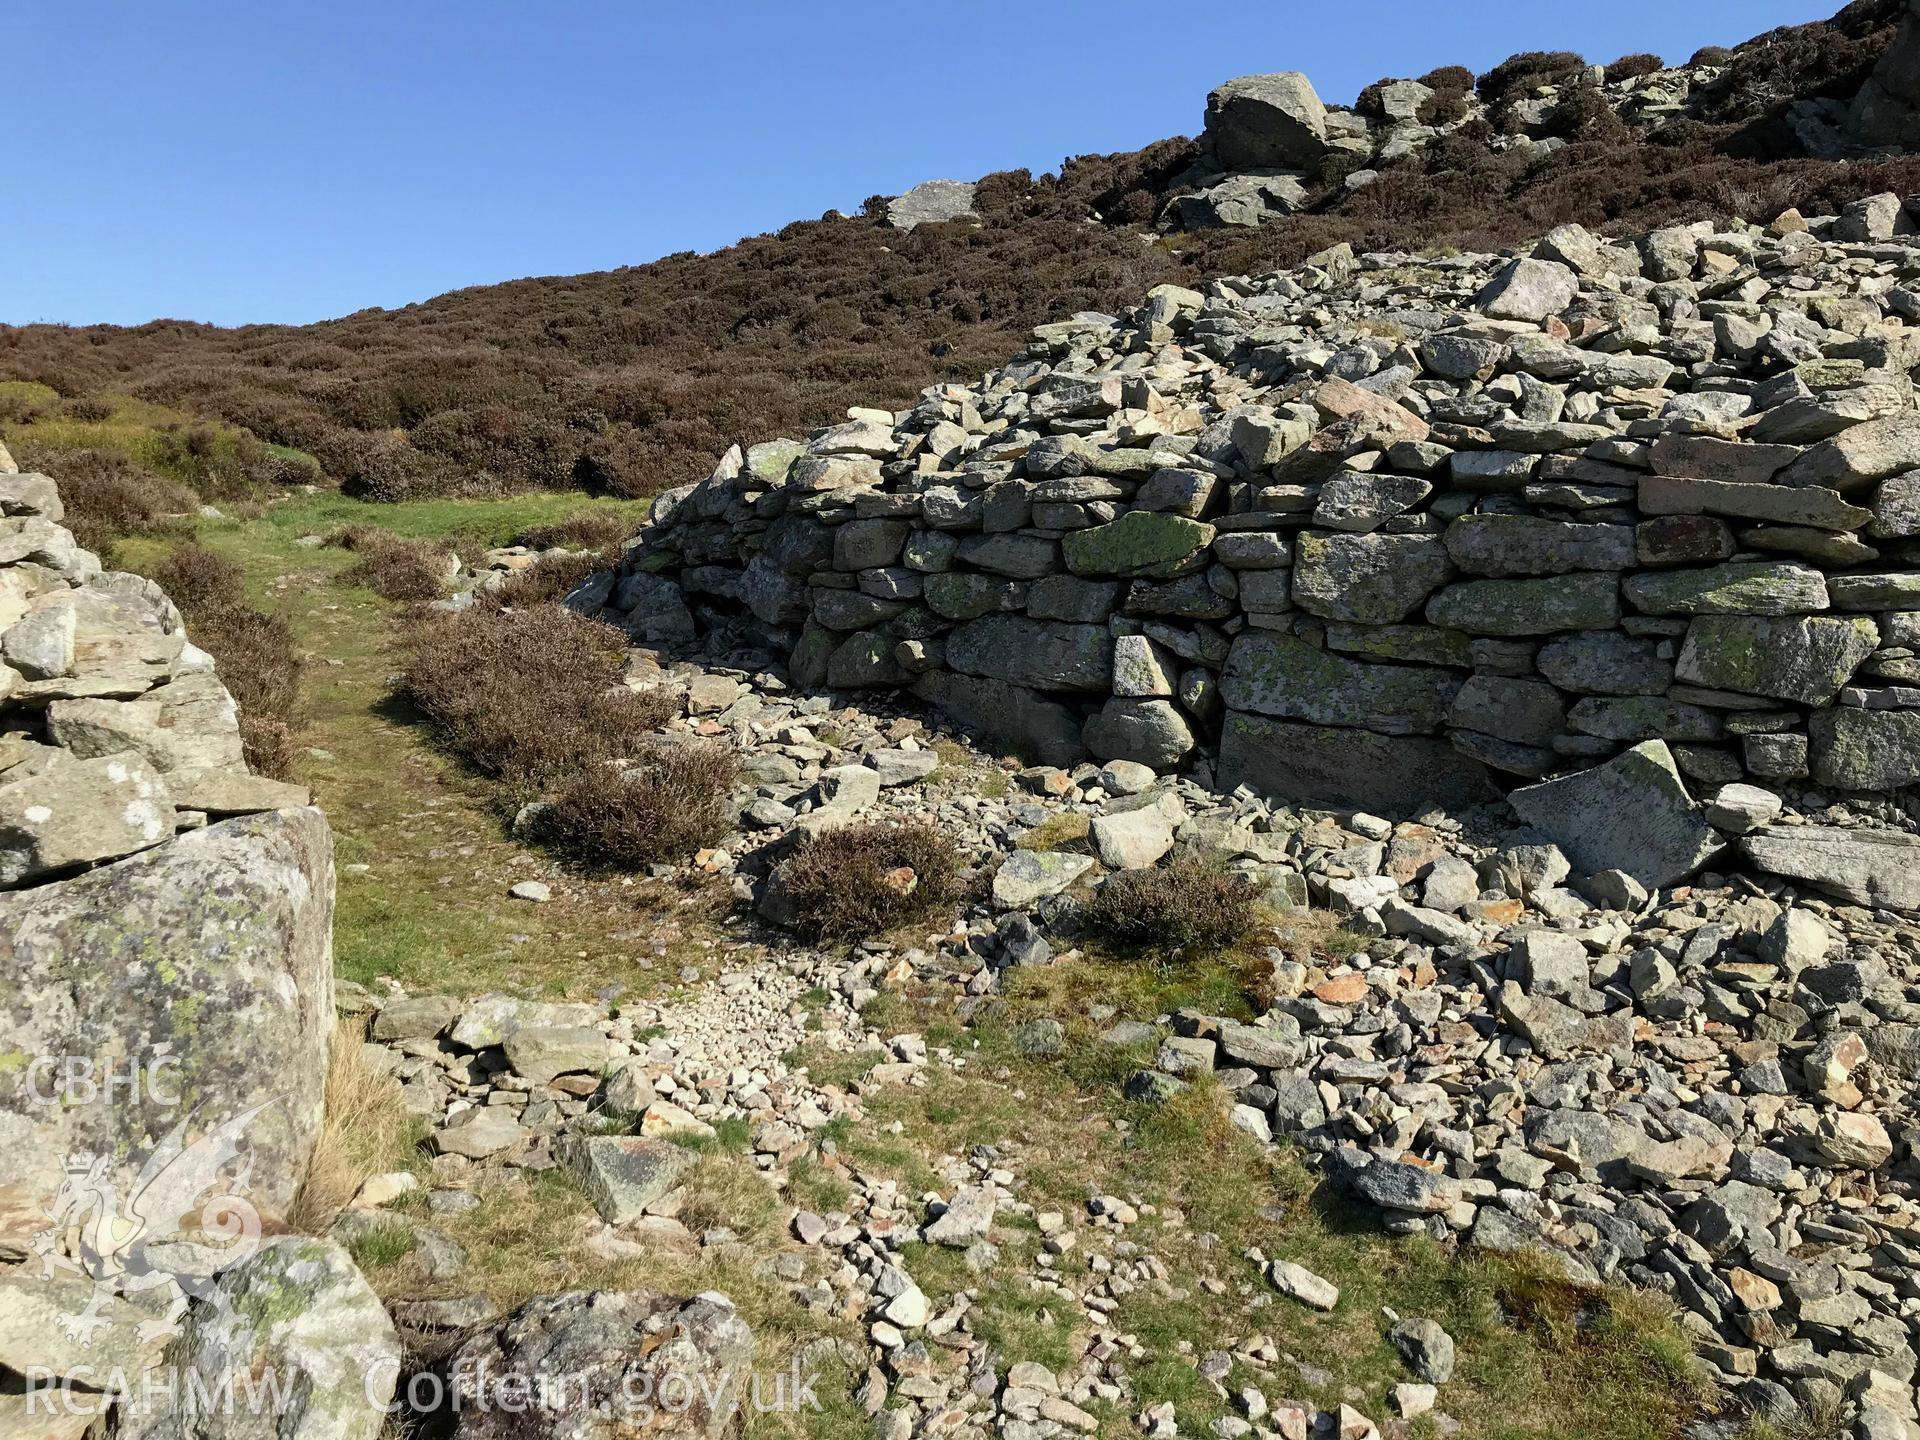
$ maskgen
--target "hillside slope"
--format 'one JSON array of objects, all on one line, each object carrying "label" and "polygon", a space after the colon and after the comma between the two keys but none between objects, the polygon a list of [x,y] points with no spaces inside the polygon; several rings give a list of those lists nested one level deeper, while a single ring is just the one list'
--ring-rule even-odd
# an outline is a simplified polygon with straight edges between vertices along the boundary
[{"label": "hillside slope", "polygon": [[[1827,22],[1768,33],[1731,53],[1694,57],[1710,81],[1660,124],[1627,125],[1565,56],[1520,56],[1479,79],[1479,117],[1384,165],[1365,187],[1349,188],[1350,156],[1312,174],[1300,212],[1261,227],[1160,235],[1151,224],[1190,180],[1199,148],[1178,138],[1133,153],[1068,160],[1058,176],[988,175],[975,196],[979,218],[894,231],[877,215],[822,217],[706,255],[683,254],[603,274],[522,280],[303,327],[253,326],[227,330],[167,320],[130,328],[0,327],[0,378],[46,383],[69,405],[116,391],[247,429],[264,442],[317,456],[328,480],[370,498],[573,486],[638,495],[700,476],[731,441],[827,422],[855,401],[907,404],[926,382],[968,376],[1014,352],[1036,322],[1128,303],[1153,284],[1285,265],[1342,239],[1366,248],[1499,247],[1567,221],[1614,232],[1742,212],[1767,218],[1790,205],[1827,214],[1857,195],[1920,188],[1920,161],[1812,159],[1794,105],[1853,94],[1890,41],[1903,7],[1895,0],[1858,0]],[[1557,93],[1552,144],[1506,144],[1518,110]],[[1461,105],[1468,73],[1454,68],[1427,76],[1443,97]],[[1645,71],[1649,57],[1628,57],[1608,77]]]}]

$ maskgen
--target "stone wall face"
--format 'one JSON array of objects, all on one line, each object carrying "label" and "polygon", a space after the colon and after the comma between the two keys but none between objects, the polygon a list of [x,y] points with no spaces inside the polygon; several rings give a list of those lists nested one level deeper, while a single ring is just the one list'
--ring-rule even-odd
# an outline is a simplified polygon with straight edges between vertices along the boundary
[{"label": "stone wall face", "polygon": [[235,707],[209,656],[190,644],[177,609],[151,580],[108,571],[63,528],[60,495],[48,477],[18,474],[0,450],[0,840],[0,1179],[0,1263],[60,1237],[76,1203],[107,1193],[144,1218],[148,1240],[193,1223],[198,1204],[244,1160],[247,1200],[265,1221],[286,1214],[304,1177],[320,1124],[333,1018],[331,927],[335,879],[327,823],[301,788],[248,773]]},{"label": "stone wall face", "polygon": [[799,687],[906,687],[989,739],[1048,763],[1124,758],[1295,801],[1415,809],[1422,800],[1456,804],[1665,741],[1688,779],[1890,792],[1920,779],[1920,427],[1912,391],[1920,254],[1900,199],[1882,195],[1831,218],[1720,231],[1703,224],[1615,242],[1566,226],[1518,257],[1324,254],[1288,273],[1155,290],[1130,317],[1083,314],[1038,329],[1025,355],[973,386],[937,385],[903,415],[863,411],[809,439],[735,448],[707,481],[664,494],[618,573],[593,580],[573,602],[657,643],[715,630],[784,652]]}]

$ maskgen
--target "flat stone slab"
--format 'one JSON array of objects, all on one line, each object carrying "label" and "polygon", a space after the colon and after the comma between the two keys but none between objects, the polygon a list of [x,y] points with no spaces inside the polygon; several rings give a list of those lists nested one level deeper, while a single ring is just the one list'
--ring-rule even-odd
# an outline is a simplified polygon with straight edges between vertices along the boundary
[{"label": "flat stone slab", "polygon": [[1667,744],[1657,740],[1643,743],[1602,765],[1515,791],[1508,797],[1515,814],[1561,846],[1580,875],[1620,869],[1650,888],[1671,886],[1695,872],[1721,849],[1723,841],[1688,794]]},{"label": "flat stone slab", "polygon": [[1454,808],[1487,803],[1497,795],[1485,768],[1443,740],[1424,737],[1395,737],[1362,730],[1336,730],[1233,711],[1226,718],[1218,773],[1219,787],[1225,793],[1244,783],[1269,798],[1296,803],[1360,809],[1382,814],[1417,814],[1431,805]]},{"label": "flat stone slab", "polygon": [[1763,872],[1808,884],[1853,904],[1920,911],[1920,837],[1899,832],[1811,826],[1771,827],[1739,841],[1747,858]]}]

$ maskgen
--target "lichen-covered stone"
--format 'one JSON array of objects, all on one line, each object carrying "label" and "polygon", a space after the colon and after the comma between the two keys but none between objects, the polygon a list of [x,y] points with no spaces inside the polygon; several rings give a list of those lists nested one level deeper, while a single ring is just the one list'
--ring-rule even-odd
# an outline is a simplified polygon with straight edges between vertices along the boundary
[{"label": "lichen-covered stone", "polygon": [[[645,1291],[572,1291],[532,1300],[505,1318],[472,1333],[443,1364],[448,1383],[443,1420],[449,1440],[526,1440],[535,1433],[577,1440],[620,1440],[645,1434],[651,1440],[717,1440],[737,1432],[752,1406],[753,1335],[726,1296],[710,1291],[690,1299]],[[538,1408],[498,1403],[504,1393],[546,1397]]]},{"label": "lichen-covered stone", "polygon": [[1508,798],[1517,815],[1559,845],[1580,875],[1619,869],[1650,888],[1672,885],[1692,874],[1717,853],[1723,843],[1687,792],[1667,745],[1656,739],[1639,745],[1603,765],[1514,791]]},{"label": "lichen-covered stone", "polygon": [[1620,619],[1619,576],[1596,573],[1526,580],[1480,580],[1453,584],[1432,598],[1425,609],[1429,623],[1478,635],[1501,636],[1545,635],[1565,631],[1613,629]]},{"label": "lichen-covered stone", "polygon": [[[224,1440],[280,1440],[291,1432],[312,1440],[371,1440],[383,1431],[400,1372],[401,1352],[397,1334],[380,1300],[339,1243],[327,1239],[285,1237],[272,1240],[221,1276],[214,1299],[191,1310],[170,1356],[174,1386],[156,1388],[157,1404],[121,1427],[121,1434],[144,1440],[185,1440],[215,1432]],[[195,1414],[188,1397],[194,1394],[233,1397],[213,1411],[222,1420],[217,1428],[207,1427],[205,1414]],[[257,1384],[262,1403],[248,1405],[246,1397]]]},{"label": "lichen-covered stone", "polygon": [[1297,537],[1291,588],[1292,599],[1305,611],[1325,618],[1373,624],[1396,624],[1418,610],[1428,597],[1451,577],[1453,569],[1444,544],[1438,537],[1383,534],[1324,534],[1304,532]]},{"label": "lichen-covered stone", "polygon": [[175,805],[164,781],[133,751],[74,760],[63,754],[45,772],[0,784],[0,888],[44,881],[83,866],[130,855],[172,839],[176,818]]},{"label": "lichen-covered stone", "polygon": [[975,620],[957,628],[947,637],[946,659],[954,670],[1042,690],[1099,691],[1110,687],[1113,671],[1113,641],[1105,627],[1033,620],[1029,617],[996,615]]},{"label": "lichen-covered stone", "polygon": [[1826,611],[1830,604],[1826,578],[1818,571],[1802,565],[1777,562],[1736,562],[1707,569],[1666,571],[1627,577],[1624,588],[1627,600],[1636,610],[1649,615],[1738,615],[1781,616]]},{"label": "lichen-covered stone", "polygon": [[[171,1055],[164,1082],[112,1105],[32,1104],[21,1069],[0,1066],[0,1246],[22,1242],[44,1225],[68,1155],[106,1157],[113,1180],[127,1193],[144,1160],[180,1121],[192,1115],[189,1139],[261,1106],[244,1127],[245,1150],[252,1157],[249,1201],[267,1217],[284,1215],[304,1174],[319,1125],[333,1015],[331,931],[334,879],[329,830],[318,810],[298,809],[226,821],[63,883],[0,896],[0,1021],[8,1048],[26,1055],[113,1056],[142,1070]],[[88,984],[74,984],[82,963]]]},{"label": "lichen-covered stone", "polygon": [[1459,807],[1486,803],[1497,795],[1484,767],[1441,740],[1423,737],[1389,736],[1363,730],[1333,729],[1229,711],[1225,721],[1217,779],[1224,790],[1246,785],[1256,792],[1284,802],[1365,809],[1377,812],[1417,813],[1429,805]]},{"label": "lichen-covered stone", "polygon": [[1132,510],[1108,524],[1068,534],[1062,544],[1066,567],[1075,575],[1124,577],[1168,575],[1212,542],[1215,527],[1179,515]]},{"label": "lichen-covered stone", "polygon": [[1815,712],[1810,721],[1812,775],[1816,783],[1837,791],[1890,790],[1920,782],[1920,711],[1906,710],[1884,711],[1842,707]]},{"label": "lichen-covered stone", "polygon": [[1221,683],[1222,698],[1230,709],[1329,725],[1365,728],[1397,735],[1429,733],[1441,727],[1463,681],[1459,676],[1432,668],[1369,664],[1315,648],[1292,636],[1255,630],[1235,640]]},{"label": "lichen-covered stone", "polygon": [[1771,697],[1815,706],[1829,704],[1879,643],[1878,626],[1869,618],[1706,616],[1693,619],[1675,669],[1677,679],[1710,688]]},{"label": "lichen-covered stone", "polygon": [[1473,514],[1454,521],[1445,532],[1445,547],[1454,564],[1463,572],[1494,577],[1545,576],[1584,571],[1621,572],[1636,563],[1633,527],[1613,524],[1577,524],[1521,515]]}]

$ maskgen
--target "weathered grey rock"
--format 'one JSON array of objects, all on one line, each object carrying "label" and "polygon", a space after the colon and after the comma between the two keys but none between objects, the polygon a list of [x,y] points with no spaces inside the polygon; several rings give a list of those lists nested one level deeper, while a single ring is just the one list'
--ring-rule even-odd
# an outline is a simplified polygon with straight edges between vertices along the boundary
[{"label": "weathered grey rock", "polygon": [[1482,580],[1453,584],[1432,598],[1424,612],[1430,624],[1478,635],[1507,636],[1545,635],[1563,631],[1614,629],[1620,618],[1619,577],[1611,574],[1587,574],[1528,580]]},{"label": "weathered grey rock", "polygon": [[1552,685],[1534,680],[1474,674],[1460,687],[1447,717],[1448,726],[1478,732],[1523,745],[1546,746],[1565,728],[1567,713],[1566,701]]},{"label": "weathered grey rock", "polygon": [[1475,298],[1474,306],[1493,319],[1539,322],[1568,308],[1577,294],[1577,277],[1565,266],[1552,261],[1524,258],[1510,262]]},{"label": "weathered grey rock", "polygon": [[1873,513],[1846,501],[1834,490],[1817,486],[1794,487],[1773,483],[1734,483],[1715,480],[1649,476],[1638,482],[1638,505],[1646,515],[1721,515],[1838,531],[1856,530],[1868,522]]},{"label": "weathered grey rock", "polygon": [[1290,635],[1251,630],[1234,641],[1221,683],[1221,694],[1229,709],[1328,725],[1349,726],[1402,735],[1432,732],[1440,727],[1462,684],[1461,677],[1443,671],[1365,663],[1317,649]]},{"label": "weathered grey rock", "polygon": [[613,1225],[626,1225],[638,1219],[666,1195],[696,1158],[693,1152],[670,1141],[636,1136],[580,1135],[569,1137],[561,1156],[603,1219]]},{"label": "weathered grey rock", "polygon": [[1445,545],[1438,537],[1380,534],[1320,534],[1304,531],[1296,540],[1291,597],[1302,609],[1325,618],[1373,624],[1395,624],[1416,611],[1453,573]]},{"label": "weathered grey rock", "polygon": [[1425,1318],[1409,1318],[1397,1322],[1389,1332],[1389,1340],[1410,1371],[1427,1383],[1442,1386],[1453,1378],[1456,1351],[1454,1341],[1438,1323]]},{"label": "weathered grey rock", "polygon": [[[1387,521],[1413,508],[1432,493],[1432,485],[1419,477],[1342,471],[1323,484],[1313,515],[1314,524],[1322,529],[1362,534],[1371,532]],[[1222,544],[1229,539],[1249,538],[1221,536],[1216,539],[1215,551],[1225,563],[1233,564]]]},{"label": "weathered grey rock", "polygon": [[947,663],[960,672],[1043,690],[1099,691],[1108,688],[1112,679],[1113,640],[1104,627],[1032,620],[1028,617],[995,615],[961,625],[946,638]]},{"label": "weathered grey rock", "polygon": [[[32,1104],[21,1067],[0,1076],[0,1247],[22,1245],[41,1229],[64,1179],[65,1156],[100,1157],[123,1194],[131,1194],[142,1164],[186,1117],[171,1097],[191,1095],[199,1106],[199,1128],[237,1122],[252,1160],[249,1201],[266,1217],[284,1216],[304,1175],[319,1125],[333,1015],[331,929],[334,879],[329,832],[318,810],[297,810],[222,822],[67,882],[0,896],[0,1017],[12,1047],[27,1055],[106,1057],[145,1068],[170,1055],[164,1082],[107,1104]],[[76,955],[99,983],[73,984]]]},{"label": "weathered grey rock", "polygon": [[1456,519],[1445,532],[1445,547],[1454,564],[1465,573],[1498,577],[1561,575],[1577,571],[1623,571],[1636,564],[1634,530],[1626,525],[1569,523],[1519,515],[1475,514]]},{"label": "weathered grey rock", "polygon": [[1296,71],[1240,77],[1216,88],[1208,97],[1203,142],[1221,167],[1229,171],[1268,169],[1313,168],[1326,152],[1326,111],[1308,78]]},{"label": "weathered grey rock", "polygon": [[527,1133],[512,1113],[503,1107],[477,1106],[457,1114],[432,1137],[434,1148],[440,1154],[454,1155],[476,1160],[488,1158],[516,1148],[526,1140]]},{"label": "weathered grey rock", "polygon": [[[574,1440],[615,1440],[641,1433],[658,1440],[717,1440],[736,1433],[752,1406],[753,1335],[726,1296],[712,1290],[690,1299],[643,1291],[574,1291],[536,1299],[470,1337],[444,1362],[450,1440],[527,1440],[534,1435]],[[550,1397],[540,1408],[498,1403],[500,1393]]]},{"label": "weathered grey rock", "polygon": [[1485,768],[1443,741],[1418,737],[1392,737],[1361,730],[1332,729],[1268,719],[1251,713],[1229,712],[1225,722],[1216,782],[1225,790],[1245,784],[1258,793],[1287,802],[1361,809],[1384,814],[1417,814],[1430,805],[1457,807],[1486,803],[1496,795]]},{"label": "weathered grey rock", "polygon": [[1819,571],[1797,564],[1778,562],[1739,562],[1702,570],[1677,570],[1628,576],[1623,587],[1627,601],[1642,613],[1652,615],[1794,615],[1827,610],[1830,604],[1826,580]]},{"label": "weathered grey rock", "polygon": [[1674,672],[1679,680],[1709,688],[1784,699],[1807,705],[1828,705],[1879,643],[1879,628],[1868,618],[1840,619],[1803,616],[1772,618],[1758,616],[1702,615],[1692,621]]},{"label": "weathered grey rock", "polygon": [[580,1026],[525,1025],[516,1028],[505,1037],[502,1048],[514,1073],[535,1084],[545,1084],[562,1075],[598,1072],[612,1057],[607,1037],[596,1029]]},{"label": "weathered grey rock", "polygon": [[597,1017],[595,1007],[582,1003],[532,1001],[498,993],[489,993],[479,997],[463,1008],[447,1037],[457,1045],[474,1050],[500,1045],[512,1033],[526,1026],[555,1027],[582,1027],[590,1025]]},{"label": "weathered grey rock", "polygon": [[976,186],[970,182],[940,179],[923,182],[886,203],[885,212],[888,223],[897,229],[910,230],[921,224],[943,222],[965,218],[978,219],[973,210]]},{"label": "weathered grey rock", "polygon": [[1004,748],[1040,764],[1070,766],[1085,758],[1081,720],[1073,711],[1032,691],[1003,681],[932,670],[914,680],[913,693],[979,737],[986,744]]},{"label": "weathered grey rock", "polygon": [[91,759],[63,760],[43,773],[0,786],[0,888],[43,880],[83,866],[136,853],[172,838],[175,824],[174,805],[163,780],[132,752]]},{"label": "weathered grey rock", "polygon": [[1077,576],[1166,576],[1207,546],[1214,538],[1214,527],[1179,515],[1131,510],[1111,523],[1069,533],[1062,544],[1066,566]]},{"label": "weathered grey rock", "polygon": [[1707,819],[1714,827],[1726,833],[1744,835],[1770,824],[1781,813],[1783,802],[1779,796],[1754,786],[1736,783],[1723,786],[1708,804]]},{"label": "weathered grey rock", "polygon": [[1172,792],[1156,792],[1113,802],[1105,812],[1092,818],[1091,837],[1103,864],[1113,870],[1139,869],[1156,864],[1172,847],[1175,831],[1187,819],[1184,806]]},{"label": "weathered grey rock", "polygon": [[1656,740],[1645,742],[1601,766],[1515,791],[1508,798],[1518,817],[1558,843],[1581,874],[1618,869],[1650,888],[1673,885],[1696,871],[1718,852],[1723,843],[1688,794],[1666,743]]},{"label": "weathered grey rock", "polygon": [[1793,486],[1819,486],[1845,494],[1891,476],[1920,467],[1920,416],[1908,413],[1856,425],[1811,448],[1781,474],[1782,483]]},{"label": "weathered grey rock", "polygon": [[1024,909],[1047,897],[1067,890],[1095,864],[1091,856],[1049,851],[1014,850],[1002,863],[994,876],[991,893],[997,906],[1006,909]]},{"label": "weathered grey rock", "polygon": [[1083,742],[1088,752],[1098,761],[1130,761],[1162,770],[1175,767],[1196,748],[1197,740],[1186,718],[1168,699],[1132,698],[1115,695],[1084,725]]},{"label": "weathered grey rock", "polygon": [[1818,784],[1842,791],[1892,790],[1920,781],[1920,710],[1880,711],[1845,707],[1815,712],[1809,723],[1812,775]]},{"label": "weathered grey rock", "polygon": [[1673,680],[1673,664],[1660,658],[1656,641],[1615,632],[1593,631],[1563,636],[1541,647],[1536,660],[1540,673],[1560,689],[1582,694],[1621,695],[1664,695]]},{"label": "weathered grey rock", "polygon": [[[380,1300],[341,1245],[329,1239],[284,1237],[266,1241],[251,1256],[220,1275],[216,1300],[190,1309],[168,1361],[175,1369],[172,1387],[158,1387],[159,1404],[120,1429],[143,1440],[183,1440],[215,1433],[227,1440],[278,1440],[291,1432],[318,1440],[373,1440],[384,1428],[402,1365],[399,1339]],[[188,1403],[190,1394],[233,1397],[215,1410],[217,1427]],[[269,1376],[274,1394],[287,1397],[281,1405],[264,1401]],[[254,1385],[261,1386],[262,1404],[245,1403]]]}]

